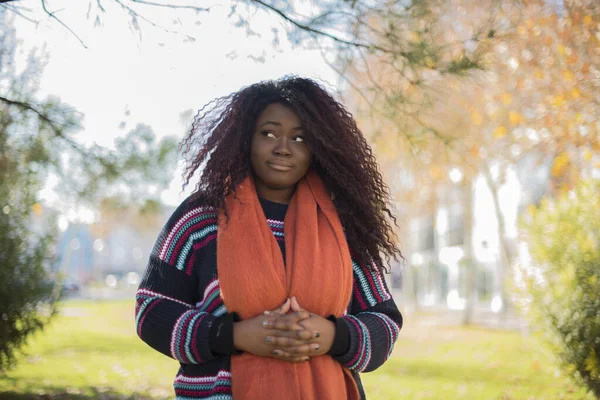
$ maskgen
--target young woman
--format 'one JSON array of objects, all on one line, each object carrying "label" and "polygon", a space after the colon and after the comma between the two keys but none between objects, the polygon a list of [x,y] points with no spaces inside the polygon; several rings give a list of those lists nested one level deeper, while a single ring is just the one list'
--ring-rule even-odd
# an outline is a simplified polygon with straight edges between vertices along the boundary
[{"label": "young woman", "polygon": [[191,130],[183,142],[183,154],[187,158],[186,185],[198,169],[202,171],[194,194],[180,205],[159,235],[137,294],[136,319],[138,336],[153,348],[181,362],[174,384],[177,399],[326,399],[331,400],[366,399],[358,373],[376,369],[389,357],[403,321],[382,276],[384,258],[401,256],[394,239],[388,193],[371,150],[349,112],[313,80],[293,77],[255,84],[205,106],[196,117]]}]

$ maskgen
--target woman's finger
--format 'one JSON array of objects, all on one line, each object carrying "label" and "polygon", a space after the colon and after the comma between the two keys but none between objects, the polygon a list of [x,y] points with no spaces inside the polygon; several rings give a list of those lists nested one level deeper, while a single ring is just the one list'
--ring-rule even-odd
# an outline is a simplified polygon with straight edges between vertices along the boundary
[{"label": "woman's finger", "polygon": [[320,348],[320,345],[316,343],[312,343],[310,344],[303,344],[296,346],[276,348],[275,351],[281,352],[285,357],[308,357],[312,355],[316,355]]},{"label": "woman's finger", "polygon": [[267,310],[263,312],[263,315],[268,316],[274,314],[286,314],[290,311],[291,300],[288,298],[279,308],[272,310]]},{"label": "woman's finger", "polygon": [[273,352],[274,357],[284,360],[297,362],[302,361],[308,361],[310,356],[309,352],[302,353],[298,350],[294,350],[294,353],[286,350],[280,349],[275,349]]},{"label": "woman's finger", "polygon": [[286,347],[296,347],[307,343],[305,341],[290,337],[274,336],[268,336],[264,339],[266,343],[272,345],[277,348]]},{"label": "woman's finger", "polygon": [[267,335],[274,337],[282,337],[291,338],[300,341],[306,342],[320,337],[320,333],[306,329],[296,330],[278,330],[274,329]]},{"label": "woman's finger", "polygon": [[311,343],[309,344],[303,344],[298,346],[286,347],[281,348],[282,351],[293,356],[306,356],[317,355],[317,353],[320,349],[320,345],[317,343]]},{"label": "woman's finger", "polygon": [[279,314],[271,314],[267,316],[263,321],[263,327],[268,329],[291,330],[300,330],[304,329],[298,322],[311,317],[307,311],[301,311],[299,312],[295,312],[283,315]]}]

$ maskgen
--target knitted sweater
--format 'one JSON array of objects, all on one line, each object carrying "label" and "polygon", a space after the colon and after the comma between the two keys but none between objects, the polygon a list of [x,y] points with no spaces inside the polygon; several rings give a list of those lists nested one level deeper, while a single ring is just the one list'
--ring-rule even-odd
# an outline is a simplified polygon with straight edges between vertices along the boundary
[{"label": "knitted sweater", "polygon": [[[161,232],[152,251],[147,268],[136,295],[135,317],[138,336],[154,349],[181,362],[174,383],[176,399],[184,400],[192,399],[232,400],[230,358],[238,353],[233,347],[233,324],[237,316],[228,312],[220,295],[216,255],[217,219],[218,213],[215,208],[205,206],[201,200],[190,197],[177,208]],[[362,399],[366,399],[358,373],[375,370],[389,357],[402,325],[402,317],[393,300],[382,276],[373,268],[353,262],[353,295],[345,316],[333,320],[336,325],[336,335],[329,354],[343,366],[352,372]],[[261,201],[265,215],[281,249],[284,253],[284,217],[287,206]]]}]

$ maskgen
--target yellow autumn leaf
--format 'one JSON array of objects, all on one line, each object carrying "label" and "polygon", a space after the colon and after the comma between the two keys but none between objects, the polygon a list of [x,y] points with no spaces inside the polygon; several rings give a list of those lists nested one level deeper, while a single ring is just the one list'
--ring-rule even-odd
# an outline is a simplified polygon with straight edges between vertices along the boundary
[{"label": "yellow autumn leaf", "polygon": [[474,125],[481,125],[483,121],[483,118],[481,114],[477,112],[473,112],[472,114],[471,112],[471,118]]},{"label": "yellow autumn leaf", "polygon": [[583,120],[583,115],[580,113],[576,113],[575,116],[575,122],[577,123],[581,123]]},{"label": "yellow autumn leaf", "polygon": [[540,79],[542,79],[544,76],[544,74],[542,70],[538,69],[537,69],[534,74],[535,78]]},{"label": "yellow autumn leaf", "polygon": [[568,81],[572,81],[574,77],[573,73],[571,71],[567,70],[566,69],[563,73],[564,78]]},{"label": "yellow autumn leaf", "polygon": [[585,17],[584,15],[583,21],[584,25],[590,25],[593,21],[592,17],[590,15],[586,15]]},{"label": "yellow autumn leaf", "polygon": [[527,211],[529,215],[534,216],[537,210],[537,207],[533,204],[529,204],[527,207]]},{"label": "yellow autumn leaf", "polygon": [[575,99],[577,99],[581,97],[581,93],[578,88],[573,88],[571,91],[571,96]]},{"label": "yellow autumn leaf", "polygon": [[33,212],[37,215],[42,215],[43,209],[40,203],[34,203],[32,207]]},{"label": "yellow autumn leaf", "polygon": [[477,158],[480,156],[480,152],[478,148],[476,146],[472,146],[469,150],[470,154],[473,156]]},{"label": "yellow autumn leaf", "polygon": [[531,19],[529,19],[525,21],[526,24],[529,29],[533,28],[535,26],[535,22]]},{"label": "yellow autumn leaf", "polygon": [[431,177],[435,180],[439,180],[442,176],[443,175],[442,171],[440,167],[436,165],[432,165],[429,170],[429,173]]},{"label": "yellow autumn leaf", "polygon": [[502,101],[505,105],[509,105],[512,101],[512,95],[509,93],[504,93],[502,96]]},{"label": "yellow autumn leaf", "polygon": [[556,107],[559,107],[565,104],[565,96],[561,94],[553,97],[552,104],[553,105]]},{"label": "yellow autumn leaf", "polygon": [[527,28],[521,25],[520,24],[517,28],[517,31],[520,36],[526,36],[527,34]]},{"label": "yellow autumn leaf", "polygon": [[587,161],[591,161],[592,157],[592,152],[590,151],[586,151],[584,154],[584,159]]},{"label": "yellow autumn leaf", "polygon": [[521,123],[525,120],[524,119],[523,115],[515,111],[510,111],[509,114],[509,119],[511,123],[511,124],[516,125]]},{"label": "yellow autumn leaf", "polygon": [[501,138],[507,135],[507,131],[506,127],[502,126],[498,126],[494,131],[493,133],[493,137],[497,139]]},{"label": "yellow autumn leaf", "polygon": [[562,174],[569,162],[569,154],[565,152],[564,152],[560,154],[555,158],[554,163],[551,170],[552,176],[557,177],[561,176]]},{"label": "yellow autumn leaf", "polygon": [[557,50],[559,54],[564,55],[566,52],[566,47],[564,45],[560,44],[557,46]]}]

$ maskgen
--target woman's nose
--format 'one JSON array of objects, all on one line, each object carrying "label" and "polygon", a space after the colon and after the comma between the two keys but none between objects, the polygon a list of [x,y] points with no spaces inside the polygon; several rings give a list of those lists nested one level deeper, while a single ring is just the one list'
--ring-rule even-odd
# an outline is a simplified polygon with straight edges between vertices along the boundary
[{"label": "woman's nose", "polygon": [[274,153],[278,155],[289,155],[291,154],[288,141],[284,136],[277,141],[277,144],[274,150]]}]

